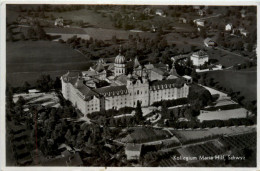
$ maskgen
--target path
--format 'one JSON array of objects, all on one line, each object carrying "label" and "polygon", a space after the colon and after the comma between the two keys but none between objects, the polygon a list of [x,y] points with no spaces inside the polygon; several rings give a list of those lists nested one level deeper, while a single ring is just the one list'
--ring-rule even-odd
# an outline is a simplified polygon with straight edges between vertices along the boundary
[{"label": "path", "polygon": [[221,16],[221,14],[217,14],[215,15],[206,17],[195,19],[195,21],[198,20],[203,20],[217,17]]},{"label": "path", "polygon": [[229,53],[233,55],[239,56],[240,57],[244,57],[240,54],[238,54],[224,49],[219,47],[214,47],[217,49],[223,51],[227,53]]}]

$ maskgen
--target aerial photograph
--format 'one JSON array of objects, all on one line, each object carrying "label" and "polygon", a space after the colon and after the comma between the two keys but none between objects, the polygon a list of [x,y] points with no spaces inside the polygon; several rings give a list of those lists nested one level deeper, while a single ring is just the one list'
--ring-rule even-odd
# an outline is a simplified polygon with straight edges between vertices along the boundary
[{"label": "aerial photograph", "polygon": [[5,103],[5,167],[48,167],[52,166],[81,167],[219,167],[238,168],[257,167],[257,5],[220,6],[214,5],[164,5],[56,4],[6,4],[6,74]]}]

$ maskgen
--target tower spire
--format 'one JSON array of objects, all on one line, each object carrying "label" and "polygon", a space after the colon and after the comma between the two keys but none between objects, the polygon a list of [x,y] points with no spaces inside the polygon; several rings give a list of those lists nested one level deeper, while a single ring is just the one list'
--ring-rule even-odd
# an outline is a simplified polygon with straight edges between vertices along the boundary
[{"label": "tower spire", "polygon": [[119,55],[121,55],[122,47],[120,43],[119,50]]}]

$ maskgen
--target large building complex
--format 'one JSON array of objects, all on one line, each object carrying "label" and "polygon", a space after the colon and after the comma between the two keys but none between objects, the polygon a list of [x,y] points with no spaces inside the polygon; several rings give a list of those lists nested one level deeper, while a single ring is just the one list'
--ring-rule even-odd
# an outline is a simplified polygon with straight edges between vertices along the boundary
[{"label": "large building complex", "polygon": [[162,64],[151,64],[141,65],[136,57],[132,62],[131,60],[127,61],[125,57],[120,53],[115,59],[115,63],[106,63],[103,59],[99,60],[95,66],[90,68],[88,71],[78,72],[69,72],[61,77],[62,85],[62,93],[64,98],[68,100],[84,114],[112,109],[117,109],[125,107],[136,107],[138,101],[140,101],[142,106],[147,106],[151,105],[155,102],[163,100],[169,100],[187,97],[188,96],[189,88],[184,78],[173,75],[174,69],[169,70],[168,65]]}]

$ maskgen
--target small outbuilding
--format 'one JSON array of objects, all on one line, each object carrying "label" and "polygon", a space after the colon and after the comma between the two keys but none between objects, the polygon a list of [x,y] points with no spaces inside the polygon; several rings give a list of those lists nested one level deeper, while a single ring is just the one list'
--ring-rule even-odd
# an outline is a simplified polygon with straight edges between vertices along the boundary
[{"label": "small outbuilding", "polygon": [[127,160],[139,160],[140,158],[142,148],[142,144],[140,144],[128,143],[125,148],[125,153],[127,157]]}]

